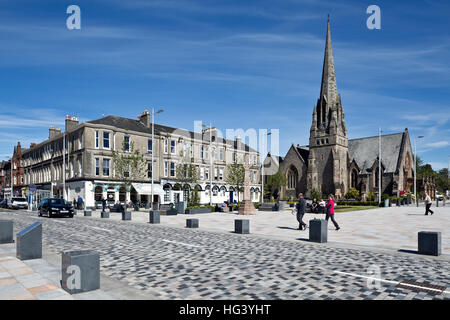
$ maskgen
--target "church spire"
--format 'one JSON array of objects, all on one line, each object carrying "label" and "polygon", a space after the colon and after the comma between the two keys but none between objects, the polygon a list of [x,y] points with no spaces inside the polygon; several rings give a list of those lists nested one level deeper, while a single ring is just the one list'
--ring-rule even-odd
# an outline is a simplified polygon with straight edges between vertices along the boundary
[{"label": "church spire", "polygon": [[326,40],[324,58],[322,76],[321,88],[319,100],[320,116],[319,122],[324,124],[329,121],[329,117],[330,109],[334,108],[337,102],[337,87],[335,73],[334,60],[332,50],[331,36],[330,29],[330,20],[328,14]]}]

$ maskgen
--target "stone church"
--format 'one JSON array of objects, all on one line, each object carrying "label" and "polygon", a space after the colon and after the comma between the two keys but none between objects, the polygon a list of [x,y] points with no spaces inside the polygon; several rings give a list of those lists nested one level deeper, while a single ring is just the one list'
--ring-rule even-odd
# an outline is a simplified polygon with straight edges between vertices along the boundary
[{"label": "stone church", "polygon": [[279,197],[296,197],[301,192],[309,196],[314,189],[326,195],[332,194],[341,199],[352,187],[358,190],[364,200],[371,191],[378,196],[379,170],[379,143],[381,139],[381,193],[398,196],[402,190],[410,191],[413,187],[414,175],[413,156],[408,129],[403,132],[393,134],[378,136],[354,139],[349,139],[341,97],[337,90],[337,86],[332,48],[329,19],[328,21],[324,58],[320,94],[312,113],[312,124],[310,130],[309,146],[292,146],[284,157],[274,156],[268,154],[264,162],[264,167],[268,169],[278,165],[287,178],[287,185],[279,191]]}]

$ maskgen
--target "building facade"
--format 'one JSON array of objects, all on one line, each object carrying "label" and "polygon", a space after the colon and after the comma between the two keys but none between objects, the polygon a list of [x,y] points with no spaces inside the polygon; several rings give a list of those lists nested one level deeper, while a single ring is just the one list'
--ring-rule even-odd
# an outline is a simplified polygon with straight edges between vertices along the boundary
[{"label": "building facade", "polygon": [[[24,167],[24,181],[27,186],[32,186],[39,190],[48,190],[52,196],[65,198],[70,201],[81,196],[87,207],[95,207],[104,197],[110,205],[118,201],[123,202],[128,201],[150,203],[152,175],[154,181],[154,202],[171,203],[186,200],[190,192],[197,191],[200,197],[200,203],[207,204],[211,198],[213,204],[242,199],[242,194],[226,183],[227,169],[226,165],[235,161],[242,162],[245,155],[249,155],[252,166],[250,170],[252,197],[253,202],[260,201],[260,180],[259,155],[257,151],[250,148],[239,139],[227,140],[217,136],[217,130],[213,128],[198,133],[156,124],[154,130],[154,139],[152,139],[152,126],[149,111],[145,110],[137,120],[114,116],[107,116],[95,120],[79,123],[77,118],[67,115],[64,133],[58,128],[50,127],[48,139],[23,151]],[[116,178],[112,151],[128,153],[131,145],[143,154],[147,163],[147,169],[144,175],[133,181],[128,191],[123,182]],[[198,178],[195,183],[180,183],[177,178],[176,169],[186,154],[197,168]],[[154,158],[153,173],[151,163],[152,152]]]},{"label": "building facade", "polygon": [[338,93],[331,39],[330,24],[328,20],[320,95],[313,109],[308,146],[292,146],[284,157],[273,156],[269,154],[264,161],[264,168],[278,165],[287,178],[287,185],[278,190],[281,197],[294,198],[301,192],[309,196],[314,189],[324,195],[332,194],[341,199],[352,188],[359,190],[361,197],[366,199],[372,191],[376,197],[379,192],[379,151],[381,147],[381,193],[398,196],[402,190],[411,191],[414,183],[413,156],[408,129],[400,133],[356,139],[348,139],[348,133],[345,121],[345,116],[340,94]]}]

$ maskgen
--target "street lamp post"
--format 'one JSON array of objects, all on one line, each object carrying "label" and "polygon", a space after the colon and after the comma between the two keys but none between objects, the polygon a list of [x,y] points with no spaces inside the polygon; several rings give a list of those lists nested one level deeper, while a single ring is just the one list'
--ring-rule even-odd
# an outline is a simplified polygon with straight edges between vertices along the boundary
[{"label": "street lamp post", "polygon": [[[265,158],[263,158],[262,161],[261,173],[262,179],[262,186],[261,199],[261,203],[264,203],[264,162]],[[264,145],[266,137],[267,137],[272,134],[271,133],[270,131],[269,133],[265,134],[263,138],[262,145],[262,150],[264,153]]]},{"label": "street lamp post", "polygon": [[379,173],[378,182],[378,201],[380,205],[381,203],[381,135],[382,131],[380,126],[379,131],[379,158],[378,175]]},{"label": "street lamp post", "polygon": [[152,122],[152,140],[151,159],[151,209],[153,212],[154,192],[153,190],[154,186],[154,172],[153,168],[154,162],[154,123],[155,114],[159,114],[160,113],[164,111],[161,109],[159,110],[155,113],[154,108],[152,108],[152,114],[151,118]]},{"label": "street lamp post", "polygon": [[[213,155],[212,148],[212,125],[210,120],[209,128],[210,134],[209,149],[210,165],[209,172],[210,188],[209,192],[210,196],[210,206],[212,206],[212,181],[213,163],[212,159]],[[202,123],[202,127],[207,128],[209,127],[203,124]]]},{"label": "street lamp post", "polygon": [[414,194],[416,205],[417,206],[418,206],[417,189],[416,190],[417,178],[417,148],[416,150],[417,144],[417,139],[420,139],[424,137],[425,136],[416,136],[414,140]]}]

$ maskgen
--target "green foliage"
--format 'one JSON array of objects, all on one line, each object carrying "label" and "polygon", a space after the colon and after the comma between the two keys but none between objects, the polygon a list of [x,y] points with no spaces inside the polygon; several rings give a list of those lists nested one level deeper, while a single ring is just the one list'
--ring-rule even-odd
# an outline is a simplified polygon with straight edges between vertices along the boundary
[{"label": "green foliage", "polygon": [[115,178],[123,182],[126,187],[130,186],[132,181],[138,180],[145,176],[145,171],[147,166],[147,162],[143,154],[139,150],[134,148],[134,142],[131,141],[129,144],[129,151],[126,151],[126,144],[123,140],[122,146],[122,150],[118,152],[114,150],[112,152],[112,160],[114,168],[113,172]]},{"label": "green foliage", "polygon": [[376,201],[358,201],[348,200],[344,200],[342,201],[337,201],[337,205],[340,206],[378,206],[378,202]]},{"label": "green foliage", "polygon": [[282,186],[286,186],[287,182],[287,178],[286,177],[282,171],[280,167],[278,171],[278,172],[272,175],[268,176],[267,181],[267,186],[268,186],[270,190],[270,194],[272,195],[275,190],[280,190]]},{"label": "green foliage", "polygon": [[345,198],[348,199],[359,199],[359,195],[360,195],[358,190],[354,188],[352,188],[346,193]]},{"label": "green foliage", "polygon": [[180,162],[176,167],[176,180],[180,182],[182,185],[195,183],[198,179],[198,173],[197,168],[193,163],[192,158],[188,157],[185,153],[184,155],[183,150],[180,154],[181,161]]},{"label": "green foliage", "polygon": [[190,205],[185,209],[193,209],[208,208],[214,209],[215,207],[216,206],[204,205]]},{"label": "green foliage", "polygon": [[197,190],[195,190],[190,193],[190,196],[188,200],[188,207],[192,207],[199,206],[200,202],[200,198]]},{"label": "green foliage", "polygon": [[325,199],[322,196],[321,191],[320,193],[317,189],[313,188],[311,192],[311,199],[316,199],[317,201],[321,199]]},{"label": "green foliage", "polygon": [[367,199],[370,203],[371,202],[375,201],[375,196],[374,192],[369,192],[368,195]]},{"label": "green foliage", "polygon": [[[245,170],[243,164],[241,163],[233,162],[235,163],[228,164],[227,167],[227,173],[225,181],[226,183],[235,187],[236,187],[236,190],[240,190],[242,187],[244,183],[245,174]],[[237,192],[238,200],[239,202],[239,192]]]}]

